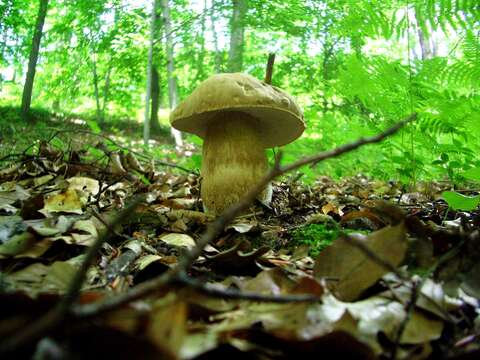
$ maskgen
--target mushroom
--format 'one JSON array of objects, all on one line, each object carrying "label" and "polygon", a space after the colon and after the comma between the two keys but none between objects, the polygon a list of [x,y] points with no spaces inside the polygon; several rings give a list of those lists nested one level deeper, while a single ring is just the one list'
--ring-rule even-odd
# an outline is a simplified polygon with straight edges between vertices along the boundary
[{"label": "mushroom", "polygon": [[[218,214],[231,205],[239,201],[245,193],[255,186],[269,169],[265,149],[290,143],[301,135],[305,128],[302,112],[291,96],[277,88],[248,75],[240,73],[215,74],[203,82],[182,102],[175,108],[170,117],[171,125],[176,129],[198,135],[204,140],[201,174],[203,178],[201,192],[205,211],[214,214]],[[271,185],[258,196],[261,202],[268,204],[272,197]]]}]

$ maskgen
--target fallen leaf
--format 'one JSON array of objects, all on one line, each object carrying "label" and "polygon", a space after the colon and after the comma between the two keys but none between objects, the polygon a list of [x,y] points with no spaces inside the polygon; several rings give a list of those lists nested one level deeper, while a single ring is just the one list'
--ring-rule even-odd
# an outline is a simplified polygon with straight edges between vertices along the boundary
[{"label": "fallen leaf", "polygon": [[[368,257],[360,250],[341,237],[334,241],[332,245],[328,247],[320,253],[315,262],[314,273],[315,277],[319,279],[323,278],[338,279],[338,281],[330,282],[333,292],[339,299],[347,301],[352,301],[358,298],[363,291],[377,282],[387,271],[386,269]],[[404,258],[407,249],[406,236],[406,230],[403,222],[395,226],[389,226],[372,233],[367,236],[359,235],[356,239],[365,245],[372,252],[385,261],[387,261],[394,266],[398,266]]]},{"label": "fallen leaf", "polygon": [[69,189],[62,193],[55,195],[49,197],[45,199],[45,204],[44,208],[40,210],[41,213],[47,216],[51,213],[58,212],[62,212],[78,214],[83,214],[83,204],[78,195],[77,190]]},{"label": "fallen leaf", "polygon": [[256,224],[250,223],[236,223],[228,226],[227,229],[233,229],[237,231],[239,233],[246,233],[250,231],[254,228]]},{"label": "fallen leaf", "polygon": [[257,274],[260,270],[257,264],[258,259],[269,251],[268,247],[264,246],[250,252],[245,252],[240,250],[246,243],[245,241],[241,241],[237,244],[229,249],[214,255],[205,255],[208,262],[213,268],[226,273],[230,272],[233,274]]},{"label": "fallen leaf", "polygon": [[7,256],[14,256],[21,253],[26,251],[32,247],[35,242],[35,237],[29,232],[23,232],[23,233],[10,237],[7,241],[0,245],[0,255]]},{"label": "fallen leaf", "polygon": [[152,340],[154,343],[170,350],[174,354],[178,353],[183,343],[186,334],[187,318],[187,311],[188,307],[186,303],[177,299],[173,299],[171,303],[165,305],[165,299],[162,299],[153,305],[150,317],[149,327],[146,332],[148,338]]},{"label": "fallen leaf", "polygon": [[195,247],[196,243],[192,237],[186,234],[174,233],[170,233],[160,236],[160,240],[170,245],[178,247],[183,247],[189,249],[193,249],[191,248]]},{"label": "fallen leaf", "polygon": [[75,218],[62,215],[57,218],[47,218],[43,219],[27,220],[23,222],[36,233],[42,236],[54,236],[66,232],[71,226],[75,220]]},{"label": "fallen leaf", "polygon": [[83,192],[93,196],[97,195],[99,191],[99,184],[98,180],[86,177],[82,177],[78,176],[79,177],[74,177],[67,179],[67,180],[69,184],[69,189]]}]

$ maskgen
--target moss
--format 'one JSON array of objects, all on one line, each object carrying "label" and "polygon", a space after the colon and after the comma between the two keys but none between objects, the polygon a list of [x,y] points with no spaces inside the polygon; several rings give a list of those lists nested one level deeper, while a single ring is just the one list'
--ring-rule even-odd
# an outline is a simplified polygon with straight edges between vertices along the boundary
[{"label": "moss", "polygon": [[298,228],[291,233],[290,247],[294,248],[300,245],[307,245],[310,247],[309,256],[315,257],[323,250],[327,247],[343,233],[349,234],[354,233],[359,233],[367,235],[370,231],[363,231],[340,228],[338,224],[332,220],[324,223],[310,224]]},{"label": "moss", "polygon": [[290,246],[293,248],[302,245],[308,245],[310,248],[309,255],[313,257],[317,256],[320,252],[331,244],[339,236],[340,230],[337,224],[333,222],[326,222],[328,223],[316,224],[311,224],[303,226],[295,230],[291,234],[291,239]]}]

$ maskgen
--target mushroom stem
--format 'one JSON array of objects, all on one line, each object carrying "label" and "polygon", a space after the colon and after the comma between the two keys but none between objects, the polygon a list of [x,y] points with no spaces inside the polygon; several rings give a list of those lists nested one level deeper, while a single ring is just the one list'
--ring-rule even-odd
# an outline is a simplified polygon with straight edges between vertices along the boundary
[{"label": "mushroom stem", "polygon": [[[258,128],[258,120],[250,115],[240,112],[229,112],[225,111],[218,113],[216,117],[210,120],[204,141],[203,150],[201,195],[203,200],[204,208],[207,212],[218,214],[228,207],[237,202],[252,188],[258,183],[267,172],[268,166],[265,150]],[[271,198],[271,188],[270,186],[260,194],[259,200],[265,203],[269,203]]]}]

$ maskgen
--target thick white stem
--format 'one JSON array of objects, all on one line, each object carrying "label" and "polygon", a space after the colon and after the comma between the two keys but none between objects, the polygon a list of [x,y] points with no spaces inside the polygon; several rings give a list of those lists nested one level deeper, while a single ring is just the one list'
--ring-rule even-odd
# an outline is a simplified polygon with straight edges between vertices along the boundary
[{"label": "thick white stem", "polygon": [[[231,205],[237,202],[252,188],[256,185],[267,172],[268,166],[263,143],[257,125],[258,120],[244,113],[238,112],[222,112],[210,121],[204,141],[203,150],[202,175],[203,179],[201,193],[205,210],[214,214],[218,214]],[[271,189],[265,189],[260,200],[265,203],[269,203],[271,196]]]}]

